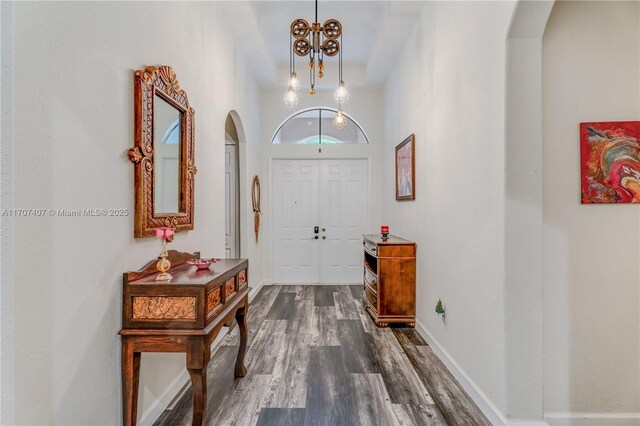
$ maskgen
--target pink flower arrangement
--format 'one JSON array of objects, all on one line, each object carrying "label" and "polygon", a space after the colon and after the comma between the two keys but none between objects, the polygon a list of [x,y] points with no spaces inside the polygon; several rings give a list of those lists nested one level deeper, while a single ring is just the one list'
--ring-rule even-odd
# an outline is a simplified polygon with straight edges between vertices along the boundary
[{"label": "pink flower arrangement", "polygon": [[172,240],[175,232],[175,228],[167,227],[161,227],[159,228],[155,228],[155,236],[162,239],[170,241]]}]

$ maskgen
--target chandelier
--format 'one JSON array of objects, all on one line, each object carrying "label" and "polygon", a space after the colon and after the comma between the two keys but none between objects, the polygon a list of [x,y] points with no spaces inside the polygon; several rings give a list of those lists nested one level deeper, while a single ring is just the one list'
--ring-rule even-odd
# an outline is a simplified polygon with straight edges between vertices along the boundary
[{"label": "chandelier", "polygon": [[329,19],[321,25],[318,21],[318,0],[315,0],[315,22],[310,25],[305,19],[297,19],[292,22],[290,29],[290,61],[288,89],[284,97],[285,104],[289,107],[295,107],[298,103],[298,92],[300,85],[296,72],[295,63],[295,56],[305,57],[309,55],[309,63],[310,95],[315,94],[316,75],[319,79],[324,77],[324,56],[332,57],[338,55],[339,70],[338,75],[339,83],[334,95],[338,108],[337,115],[334,121],[334,125],[339,128],[345,127],[346,121],[342,113],[342,105],[349,99],[349,93],[344,84],[342,72],[342,25],[337,19]]}]

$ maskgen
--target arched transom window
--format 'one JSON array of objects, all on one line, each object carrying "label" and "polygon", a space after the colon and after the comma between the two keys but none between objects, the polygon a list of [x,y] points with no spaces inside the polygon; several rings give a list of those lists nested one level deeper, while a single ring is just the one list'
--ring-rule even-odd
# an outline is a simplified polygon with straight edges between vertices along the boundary
[{"label": "arched transom window", "polygon": [[347,121],[346,127],[339,129],[333,126],[333,121],[337,112],[335,109],[324,107],[315,107],[296,112],[287,118],[277,129],[272,139],[272,144],[295,144],[299,145],[316,144],[364,144],[369,143],[367,136],[359,124],[349,116],[343,113]]}]

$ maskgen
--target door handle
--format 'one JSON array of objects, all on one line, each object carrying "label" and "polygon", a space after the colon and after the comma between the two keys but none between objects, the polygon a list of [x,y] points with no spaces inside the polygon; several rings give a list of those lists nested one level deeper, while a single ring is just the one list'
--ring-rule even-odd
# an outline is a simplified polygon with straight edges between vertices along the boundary
[{"label": "door handle", "polygon": [[322,238],[324,241],[326,239],[326,235],[323,235]]},{"label": "door handle", "polygon": [[319,237],[320,236],[316,235],[310,238],[313,239],[317,240]]}]

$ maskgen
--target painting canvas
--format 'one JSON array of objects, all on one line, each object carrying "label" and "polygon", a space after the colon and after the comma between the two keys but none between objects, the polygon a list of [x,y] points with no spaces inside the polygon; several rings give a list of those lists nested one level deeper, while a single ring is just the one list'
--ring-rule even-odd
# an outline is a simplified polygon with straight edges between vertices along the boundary
[{"label": "painting canvas", "polygon": [[415,200],[415,136],[412,134],[396,147],[395,157],[396,163],[396,200]]},{"label": "painting canvas", "polygon": [[640,121],[628,121],[626,122],[589,122],[580,124],[581,162],[581,188],[583,204],[614,203],[640,203]]}]

